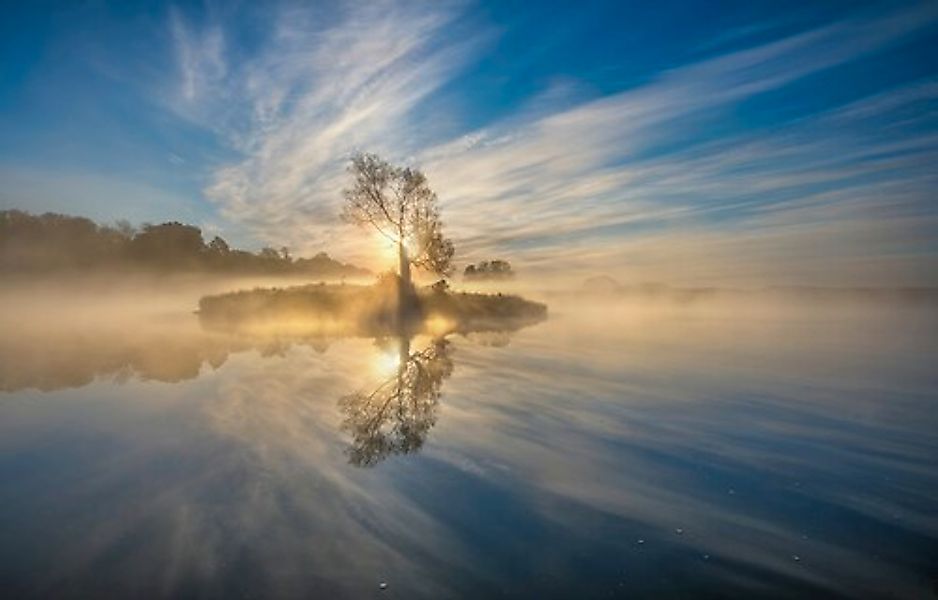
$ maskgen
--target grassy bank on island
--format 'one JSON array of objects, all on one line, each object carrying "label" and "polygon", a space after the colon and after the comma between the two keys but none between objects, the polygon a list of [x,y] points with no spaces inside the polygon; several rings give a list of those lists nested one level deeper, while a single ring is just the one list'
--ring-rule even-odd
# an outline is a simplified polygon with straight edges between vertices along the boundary
[{"label": "grassy bank on island", "polygon": [[249,331],[255,330],[322,335],[355,335],[370,336],[395,335],[402,332],[439,334],[513,330],[546,319],[547,306],[513,295],[454,292],[439,286],[414,289],[404,295],[406,299],[403,307],[397,277],[387,277],[372,286],[314,284],[294,287],[256,289],[203,297],[199,303],[199,317],[205,327]]}]

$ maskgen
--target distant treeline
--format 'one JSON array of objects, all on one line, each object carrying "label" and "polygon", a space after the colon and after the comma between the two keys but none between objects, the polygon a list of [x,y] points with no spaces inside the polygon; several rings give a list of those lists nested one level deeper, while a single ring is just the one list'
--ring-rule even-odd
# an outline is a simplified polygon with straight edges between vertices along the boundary
[{"label": "distant treeline", "polygon": [[464,278],[468,280],[490,280],[509,279],[513,278],[515,274],[509,262],[501,259],[497,259],[489,261],[485,261],[475,264],[471,264],[466,267],[463,274]]},{"label": "distant treeline", "polygon": [[253,274],[305,275],[324,278],[350,277],[368,275],[370,271],[337,261],[322,252],[311,258],[293,258],[286,247],[278,249],[266,247],[256,253],[232,248],[218,235],[206,244],[198,227],[175,222],[135,227],[124,221],[111,225],[99,225],[86,218],[50,213],[34,215],[18,210],[0,211],[0,272],[33,275],[51,274],[66,271],[90,271],[112,269],[134,269],[167,272],[212,272],[241,275]]}]

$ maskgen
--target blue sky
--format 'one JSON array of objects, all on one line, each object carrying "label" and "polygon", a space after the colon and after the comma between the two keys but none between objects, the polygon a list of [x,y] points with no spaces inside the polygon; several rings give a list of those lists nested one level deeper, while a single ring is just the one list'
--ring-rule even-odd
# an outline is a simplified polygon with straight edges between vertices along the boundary
[{"label": "blue sky", "polygon": [[30,2],[5,5],[0,37],[0,207],[87,215],[103,222],[183,220],[243,246],[288,245],[300,254],[321,250],[380,269],[384,255],[378,241],[338,221],[344,164],[354,150],[374,151],[425,169],[440,197],[447,230],[456,242],[459,262],[505,257],[527,274],[578,278],[605,272],[626,281],[663,281],[687,285],[938,285],[938,2],[653,2],[364,2],[240,3]]}]

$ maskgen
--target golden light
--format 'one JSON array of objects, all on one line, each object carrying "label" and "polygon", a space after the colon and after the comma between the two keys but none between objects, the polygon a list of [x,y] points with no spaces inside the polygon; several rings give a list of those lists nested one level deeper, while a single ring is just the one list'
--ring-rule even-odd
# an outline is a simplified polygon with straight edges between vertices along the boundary
[{"label": "golden light", "polygon": [[379,269],[382,270],[397,267],[399,259],[397,245],[392,241],[376,232],[371,233],[372,248],[375,248],[375,256],[376,260],[379,264]]},{"label": "golden light", "polygon": [[433,336],[440,336],[452,332],[455,328],[455,322],[438,315],[431,315],[425,320],[424,325],[427,333]]},{"label": "golden light", "polygon": [[385,377],[390,376],[397,372],[400,365],[400,353],[394,349],[380,350],[374,360],[374,369],[379,376]]}]

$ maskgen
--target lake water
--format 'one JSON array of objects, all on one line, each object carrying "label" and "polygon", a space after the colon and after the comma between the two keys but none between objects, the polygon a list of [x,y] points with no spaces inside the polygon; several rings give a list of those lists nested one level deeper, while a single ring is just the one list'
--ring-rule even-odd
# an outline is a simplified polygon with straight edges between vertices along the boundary
[{"label": "lake water", "polygon": [[547,321],[521,330],[408,340],[251,338],[205,332],[186,310],[113,321],[106,315],[7,322],[0,351],[0,581],[4,597],[380,598],[831,597],[929,598],[938,592],[938,320],[928,308],[670,308],[558,302]]}]

